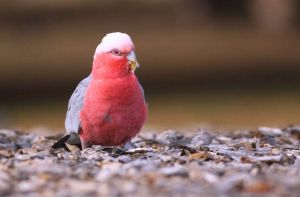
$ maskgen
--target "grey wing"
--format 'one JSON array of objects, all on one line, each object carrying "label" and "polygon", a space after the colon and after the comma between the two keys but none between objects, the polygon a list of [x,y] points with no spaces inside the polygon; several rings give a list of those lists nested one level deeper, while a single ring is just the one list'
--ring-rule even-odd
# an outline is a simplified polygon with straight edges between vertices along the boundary
[{"label": "grey wing", "polygon": [[144,98],[145,100],[145,95],[144,90],[140,83],[139,82],[139,86],[141,91]]},{"label": "grey wing", "polygon": [[80,129],[81,125],[80,120],[80,112],[83,106],[85,96],[87,88],[89,84],[91,79],[91,75],[89,75],[89,76],[81,81],[77,86],[70,99],[68,104],[68,108],[65,121],[65,128],[68,134],[73,133],[78,133]]}]

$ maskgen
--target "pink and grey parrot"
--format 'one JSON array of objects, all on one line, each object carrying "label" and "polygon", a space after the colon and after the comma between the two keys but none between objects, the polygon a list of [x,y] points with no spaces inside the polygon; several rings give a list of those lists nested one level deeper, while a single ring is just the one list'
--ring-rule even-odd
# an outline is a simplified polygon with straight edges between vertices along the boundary
[{"label": "pink and grey parrot", "polygon": [[130,37],[126,33],[115,32],[106,35],[97,47],[95,52],[91,74],[80,82],[73,93],[69,101],[65,122],[66,135],[52,146],[54,148],[64,147],[66,143],[77,145],[81,145],[82,149],[95,145],[111,146],[124,145],[130,142],[131,138],[139,133],[147,117],[147,106],[144,96],[144,92],[134,72],[139,65],[136,58],[134,45]]}]

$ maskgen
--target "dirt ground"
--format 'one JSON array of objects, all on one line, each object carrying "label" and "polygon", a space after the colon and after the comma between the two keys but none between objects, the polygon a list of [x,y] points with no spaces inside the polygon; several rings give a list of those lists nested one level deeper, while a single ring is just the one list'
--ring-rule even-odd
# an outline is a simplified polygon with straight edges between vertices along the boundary
[{"label": "dirt ground", "polygon": [[54,150],[50,148],[59,136],[45,136],[32,133],[27,133],[10,130],[0,130],[0,196],[55,196],[59,197],[76,196],[263,196],[299,196],[300,190],[300,127],[290,126],[286,128],[271,128],[261,127],[252,131],[239,131],[221,134],[216,132],[199,129],[196,133],[185,134],[172,130],[168,130],[161,133],[145,132],[134,138],[133,142],[136,148],[125,150],[119,147],[108,147],[94,146],[81,151],[77,147],[69,146],[69,151],[62,149]]}]

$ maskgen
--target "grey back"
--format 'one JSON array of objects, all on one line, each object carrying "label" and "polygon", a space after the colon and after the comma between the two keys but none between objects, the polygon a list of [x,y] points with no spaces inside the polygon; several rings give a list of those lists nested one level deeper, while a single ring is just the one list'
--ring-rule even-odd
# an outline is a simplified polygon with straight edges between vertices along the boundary
[{"label": "grey back", "polygon": [[91,79],[91,75],[89,75],[89,76],[82,80],[77,86],[70,99],[68,104],[68,108],[65,121],[65,128],[68,134],[73,133],[78,133],[81,127],[80,118],[80,112],[83,106],[84,102],[85,95]]}]

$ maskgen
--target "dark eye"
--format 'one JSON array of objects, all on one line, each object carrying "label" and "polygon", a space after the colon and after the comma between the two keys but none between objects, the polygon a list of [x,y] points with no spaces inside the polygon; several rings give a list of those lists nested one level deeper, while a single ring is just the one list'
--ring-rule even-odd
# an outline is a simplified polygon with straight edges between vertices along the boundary
[{"label": "dark eye", "polygon": [[121,56],[122,54],[122,52],[121,51],[117,49],[114,49],[110,52],[114,55]]}]

